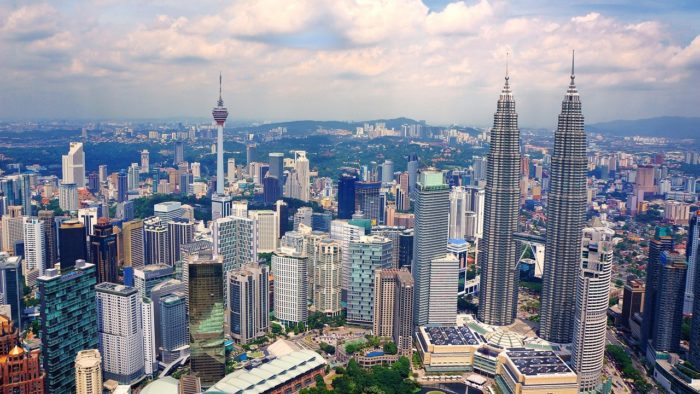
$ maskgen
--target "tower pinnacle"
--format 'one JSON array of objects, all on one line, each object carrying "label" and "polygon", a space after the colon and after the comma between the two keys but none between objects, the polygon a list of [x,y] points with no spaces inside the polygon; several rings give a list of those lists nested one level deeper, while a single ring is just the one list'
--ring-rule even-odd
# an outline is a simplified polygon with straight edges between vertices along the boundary
[{"label": "tower pinnacle", "polygon": [[576,51],[572,50],[572,54],[571,71],[571,80],[573,84],[575,77],[574,66],[575,56],[575,52]]}]

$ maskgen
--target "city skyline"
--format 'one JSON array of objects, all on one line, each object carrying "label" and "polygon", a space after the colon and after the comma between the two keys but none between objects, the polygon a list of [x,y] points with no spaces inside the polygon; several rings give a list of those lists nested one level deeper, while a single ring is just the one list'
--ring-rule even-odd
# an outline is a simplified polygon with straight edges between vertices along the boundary
[{"label": "city skyline", "polygon": [[[314,7],[311,2],[293,2],[270,13],[266,2],[238,2],[223,8],[207,2],[195,6],[155,3],[139,9],[131,5],[116,6],[108,2],[79,6],[77,2],[0,7],[1,49],[15,55],[2,67],[9,78],[0,85],[0,117],[10,119],[47,118],[152,118],[202,116],[216,86],[210,75],[221,70],[226,75],[232,118],[240,120],[334,119],[351,120],[406,116],[438,123],[487,124],[490,111],[484,98],[499,85],[499,76],[506,52],[511,52],[511,73],[518,92],[523,126],[554,127],[558,76],[566,72],[568,52],[575,48],[585,83],[579,87],[587,97],[597,97],[586,108],[590,122],[662,115],[692,115],[698,92],[684,88],[698,73],[700,39],[692,21],[700,12],[700,6],[690,3],[580,3],[569,7],[545,1],[522,1],[509,4],[486,0],[463,2],[406,0],[374,5],[337,3]],[[609,105],[623,97],[631,103],[623,108]]]}]

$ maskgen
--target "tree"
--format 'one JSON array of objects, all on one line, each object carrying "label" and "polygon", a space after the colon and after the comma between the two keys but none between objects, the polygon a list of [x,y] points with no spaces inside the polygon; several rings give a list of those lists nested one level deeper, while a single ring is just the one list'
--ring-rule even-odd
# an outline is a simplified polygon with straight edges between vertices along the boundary
[{"label": "tree", "polygon": [[398,351],[397,346],[395,343],[390,341],[384,344],[383,349],[384,353],[391,355],[397,354]]}]

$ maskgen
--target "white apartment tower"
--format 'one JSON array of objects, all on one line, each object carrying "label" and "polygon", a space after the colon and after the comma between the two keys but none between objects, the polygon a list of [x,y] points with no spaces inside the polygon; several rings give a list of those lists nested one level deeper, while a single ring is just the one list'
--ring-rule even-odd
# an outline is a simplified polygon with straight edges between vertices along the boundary
[{"label": "white apartment tower", "polygon": [[275,279],[274,286],[274,309],[276,318],[286,324],[295,324],[299,322],[306,322],[308,315],[307,301],[308,297],[307,262],[307,257],[303,254],[298,253],[292,249],[284,247],[272,254],[272,272]]},{"label": "white apartment tower", "polygon": [[68,184],[73,183],[77,185],[77,187],[85,187],[85,156],[82,142],[71,142],[68,154],[62,156],[62,182]]},{"label": "white apartment tower", "polygon": [[331,239],[324,239],[315,247],[314,288],[313,304],[317,312],[321,312],[328,316],[334,316],[342,312],[341,304],[342,254],[339,242]]},{"label": "white apartment tower", "polygon": [[24,240],[24,257],[27,272],[35,270],[39,270],[39,276],[43,276],[46,267],[45,256],[46,249],[45,244],[44,222],[35,217],[26,217],[25,215],[23,224]]},{"label": "white apartment tower", "polygon": [[249,211],[250,218],[255,221],[255,227],[258,253],[269,253],[273,252],[277,249],[279,237],[279,221],[277,212],[270,210],[257,210],[255,211]]}]

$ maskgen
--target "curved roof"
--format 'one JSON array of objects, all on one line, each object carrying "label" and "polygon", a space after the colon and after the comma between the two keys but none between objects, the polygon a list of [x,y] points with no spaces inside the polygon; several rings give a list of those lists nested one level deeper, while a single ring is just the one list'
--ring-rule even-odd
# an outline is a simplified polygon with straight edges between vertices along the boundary
[{"label": "curved roof", "polygon": [[503,348],[520,348],[524,346],[524,342],[521,336],[515,333],[506,331],[497,331],[485,335],[490,345],[491,344]]}]

